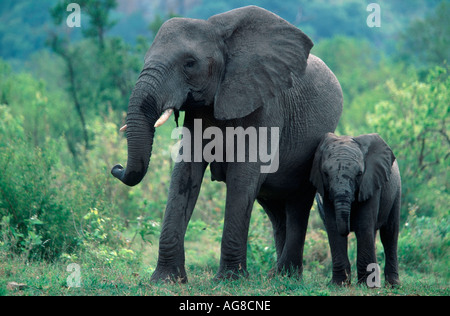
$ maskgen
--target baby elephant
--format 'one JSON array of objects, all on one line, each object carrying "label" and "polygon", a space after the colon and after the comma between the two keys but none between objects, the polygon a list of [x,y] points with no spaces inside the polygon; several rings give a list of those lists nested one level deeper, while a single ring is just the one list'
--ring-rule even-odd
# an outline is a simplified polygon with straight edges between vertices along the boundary
[{"label": "baby elephant", "polygon": [[350,231],[354,231],[357,239],[357,261],[358,283],[365,283],[372,270],[367,271],[369,264],[377,262],[375,248],[376,231],[380,229],[380,235],[385,254],[385,280],[392,285],[399,285],[397,250],[401,196],[401,179],[396,159],[391,149],[378,134],[369,134],[356,137],[344,136],[339,137],[332,133],[327,133],[316,150],[311,172],[310,179],[320,195],[316,195],[320,214],[326,227],[331,250],[333,269],[332,283],[341,284],[350,284],[350,264],[347,252],[347,236]]}]

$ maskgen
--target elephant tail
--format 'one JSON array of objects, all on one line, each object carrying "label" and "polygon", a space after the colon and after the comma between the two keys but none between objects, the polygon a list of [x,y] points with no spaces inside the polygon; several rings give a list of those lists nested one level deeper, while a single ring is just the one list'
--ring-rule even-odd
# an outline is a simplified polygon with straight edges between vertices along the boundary
[{"label": "elephant tail", "polygon": [[318,208],[319,214],[323,222],[325,222],[324,208],[323,204],[323,200],[322,196],[318,193],[316,193],[315,197]]}]

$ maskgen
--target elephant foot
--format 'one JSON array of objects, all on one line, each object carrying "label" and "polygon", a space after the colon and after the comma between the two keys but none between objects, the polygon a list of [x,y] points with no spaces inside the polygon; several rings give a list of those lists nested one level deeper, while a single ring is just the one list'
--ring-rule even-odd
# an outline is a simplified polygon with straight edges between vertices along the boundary
[{"label": "elephant foot", "polygon": [[351,278],[350,271],[346,271],[346,270],[342,272],[344,273],[333,273],[333,276],[331,282],[330,280],[330,284],[336,285],[339,286],[350,286],[351,284]]},{"label": "elephant foot", "polygon": [[158,265],[151,277],[150,281],[153,283],[163,282],[164,283],[179,283],[184,284],[188,282],[188,280],[186,272],[184,266],[180,267],[166,267],[168,266],[163,267]]},{"label": "elephant foot", "polygon": [[386,275],[385,279],[386,283],[386,286],[391,286],[389,287],[396,288],[401,286],[401,285],[398,274],[393,274],[391,275]]},{"label": "elephant foot", "polygon": [[287,265],[278,265],[276,269],[276,273],[280,275],[285,276],[292,278],[301,279],[302,277],[303,269],[303,265],[298,265],[291,264]]},{"label": "elephant foot", "polygon": [[351,280],[347,278],[348,279],[337,278],[339,279],[333,278],[332,279],[330,282],[330,284],[343,287],[346,287],[351,285]]},{"label": "elephant foot", "polygon": [[224,269],[221,268],[214,278],[213,280],[215,281],[228,280],[237,280],[243,277],[247,278],[249,275],[248,271],[240,265],[236,267]]}]

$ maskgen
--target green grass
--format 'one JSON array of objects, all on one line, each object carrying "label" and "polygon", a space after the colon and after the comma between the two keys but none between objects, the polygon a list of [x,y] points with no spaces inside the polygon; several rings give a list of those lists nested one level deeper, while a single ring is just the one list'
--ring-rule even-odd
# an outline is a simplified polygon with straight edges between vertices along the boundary
[{"label": "green grass", "polygon": [[[192,296],[212,295],[231,296],[245,296],[249,295],[260,296],[297,295],[332,296],[339,295],[390,296],[421,295],[426,296],[449,295],[448,284],[444,284],[438,277],[431,275],[409,275],[401,273],[402,285],[398,288],[383,287],[376,289],[370,289],[364,286],[356,285],[345,287],[339,287],[327,284],[330,277],[305,271],[302,280],[280,276],[268,277],[266,271],[250,270],[250,276],[236,281],[212,281],[217,268],[193,266],[187,268],[189,279],[188,284],[150,284],[151,269],[147,265],[118,262],[107,265],[100,265],[90,262],[81,264],[81,288],[71,288],[67,286],[67,278],[71,273],[66,271],[67,264],[60,262],[50,264],[43,262],[28,263],[18,259],[14,259],[0,262],[0,294],[16,296],[69,296],[73,295],[118,296],[133,296],[152,295],[171,296],[175,295]],[[26,283],[25,289],[7,289],[8,282]]]},{"label": "green grass", "polygon": [[[402,296],[417,295],[426,296],[449,295],[450,281],[448,273],[448,238],[441,239],[431,238],[428,232],[434,231],[437,226],[434,222],[411,220],[410,225],[400,234],[399,251],[401,286],[393,289],[384,286],[384,274],[381,275],[382,288],[372,289],[354,284],[347,287],[339,287],[328,284],[331,278],[331,260],[326,233],[320,228],[318,214],[312,214],[305,244],[304,258],[305,266],[302,280],[277,275],[269,277],[269,272],[275,264],[275,253],[272,235],[268,227],[269,223],[263,212],[254,212],[249,232],[248,265],[250,276],[236,281],[212,281],[217,271],[220,257],[220,246],[221,224],[214,225],[198,220],[191,221],[185,241],[186,257],[186,267],[189,280],[188,284],[151,284],[150,278],[155,268],[158,251],[158,234],[154,235],[150,241],[144,242],[140,237],[135,238],[129,249],[107,246],[94,240],[83,250],[71,255],[66,255],[51,263],[43,260],[25,260],[25,255],[12,255],[4,245],[0,249],[0,295],[27,296],[67,296],[75,295],[110,296],[135,296],[152,295],[171,296],[175,295],[192,296],[216,295],[225,296],[271,296],[298,295],[329,296],[345,295],[350,296]],[[72,272],[67,272],[67,265],[73,262],[80,264],[81,288],[68,287],[67,279]],[[352,266],[352,281],[356,282],[356,241],[353,235],[349,239],[349,255]],[[377,260],[383,269],[384,263],[381,244],[377,241]],[[9,282],[23,283],[27,286],[22,289],[8,289]],[[130,234],[127,238],[132,239]]]}]

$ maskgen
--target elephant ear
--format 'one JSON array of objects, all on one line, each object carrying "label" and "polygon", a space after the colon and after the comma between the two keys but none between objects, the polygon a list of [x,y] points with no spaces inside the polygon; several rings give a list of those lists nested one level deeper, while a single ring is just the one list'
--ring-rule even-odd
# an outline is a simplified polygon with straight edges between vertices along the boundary
[{"label": "elephant ear", "polygon": [[254,6],[249,6],[213,16],[208,21],[215,26],[225,45],[225,68],[222,80],[216,92],[214,114],[216,119],[225,120],[245,117],[261,106],[273,102],[273,98],[278,95],[281,91],[292,87],[292,75],[301,76],[305,71],[310,50],[314,44],[302,31],[278,16],[264,9]]},{"label": "elephant ear", "polygon": [[383,139],[377,134],[371,134],[363,135],[353,138],[358,143],[365,158],[365,170],[363,174],[359,188],[358,200],[361,202],[367,200],[380,188],[389,180],[393,163],[395,161],[395,157],[391,149]]},{"label": "elephant ear", "polygon": [[326,133],[322,139],[316,150],[313,162],[310,175],[310,180],[312,184],[316,187],[319,194],[324,198],[325,186],[322,173],[322,159],[325,150],[330,144],[338,139],[336,135],[332,133]]}]

